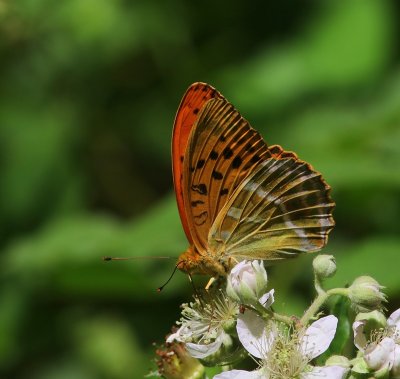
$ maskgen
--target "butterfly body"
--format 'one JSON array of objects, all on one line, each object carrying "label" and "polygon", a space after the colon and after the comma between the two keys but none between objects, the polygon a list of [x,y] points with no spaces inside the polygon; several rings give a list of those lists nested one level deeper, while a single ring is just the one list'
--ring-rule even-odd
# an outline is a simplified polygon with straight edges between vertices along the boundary
[{"label": "butterfly body", "polygon": [[180,216],[191,247],[179,257],[178,266],[181,270],[192,274],[225,275],[235,263],[243,259],[253,259],[276,260],[294,257],[303,252],[314,252],[326,245],[328,233],[335,225],[331,213],[335,205],[329,196],[330,188],[318,173],[308,164],[298,159],[295,153],[285,151],[278,145],[268,146],[262,138],[224,97],[208,84],[194,83],[186,92],[177,113],[174,129],[172,148],[174,182]]},{"label": "butterfly body", "polygon": [[179,269],[186,273],[193,274],[201,274],[215,276],[215,275],[224,276],[231,269],[230,265],[223,259],[222,255],[217,259],[215,259],[215,254],[208,252],[199,253],[196,249],[192,244],[185,252],[180,255],[178,261],[178,265]]}]

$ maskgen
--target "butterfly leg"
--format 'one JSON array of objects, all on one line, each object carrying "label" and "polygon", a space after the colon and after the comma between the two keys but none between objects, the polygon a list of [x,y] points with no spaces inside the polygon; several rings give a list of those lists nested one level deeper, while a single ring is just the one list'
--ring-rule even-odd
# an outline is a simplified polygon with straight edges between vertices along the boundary
[{"label": "butterfly leg", "polygon": [[195,285],[192,277],[191,274],[188,274],[188,277],[191,284],[196,298],[199,300],[200,304],[202,304],[202,300],[199,294]]},{"label": "butterfly leg", "polygon": [[230,271],[233,267],[234,266],[239,263],[239,262],[240,261],[235,258],[230,256],[228,259],[228,267],[227,272],[229,273]]},{"label": "butterfly leg", "polygon": [[208,282],[206,286],[205,285],[205,289],[207,292],[216,279],[215,277],[211,277]]}]

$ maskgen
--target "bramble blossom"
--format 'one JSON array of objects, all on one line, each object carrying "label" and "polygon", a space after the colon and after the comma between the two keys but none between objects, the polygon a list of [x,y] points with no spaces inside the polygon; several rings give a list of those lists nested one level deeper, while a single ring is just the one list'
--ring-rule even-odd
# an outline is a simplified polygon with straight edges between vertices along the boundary
[{"label": "bramble blossom", "polygon": [[395,379],[400,377],[400,309],[398,309],[389,316],[386,327],[375,331],[371,335],[369,341],[365,335],[365,328],[367,324],[367,320],[358,320],[353,323],[354,343],[358,349],[364,353],[364,359],[369,369],[375,372],[378,371],[389,371]]},{"label": "bramble blossom", "polygon": [[238,304],[233,301],[221,291],[216,294],[210,295],[207,302],[200,301],[198,298],[189,304],[183,304],[182,317],[177,323],[180,327],[176,332],[170,335],[167,339],[168,344],[174,341],[183,342],[190,355],[195,358],[201,359],[209,356],[215,353],[220,349],[222,345],[231,345],[231,338],[225,330],[234,327],[236,316],[238,312]]},{"label": "bramble blossom", "polygon": [[251,372],[240,370],[229,371],[216,375],[214,379],[259,379],[263,378],[274,379],[288,379],[296,377],[303,379],[314,379],[325,377],[332,379],[343,379],[347,373],[348,369],[338,366],[312,367],[310,361],[326,351],[334,337],[337,325],[337,318],[331,315],[320,319],[311,324],[308,328],[297,331],[286,329],[274,322],[270,322],[266,327],[265,321],[253,311],[247,311],[243,314],[238,316],[237,331],[239,339],[244,347],[252,356],[261,360],[259,369]]},{"label": "bramble blossom", "polygon": [[244,260],[235,265],[228,276],[227,281],[227,294],[234,300],[239,303],[247,305],[253,305],[259,302],[259,300],[266,292],[268,282],[267,279],[267,274],[262,261],[255,260],[253,261],[248,261]]}]

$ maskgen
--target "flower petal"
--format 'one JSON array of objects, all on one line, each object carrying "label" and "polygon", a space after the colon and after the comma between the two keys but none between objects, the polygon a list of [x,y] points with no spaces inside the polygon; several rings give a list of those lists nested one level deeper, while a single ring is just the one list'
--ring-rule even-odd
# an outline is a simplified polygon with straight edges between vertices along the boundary
[{"label": "flower petal", "polygon": [[387,322],[390,327],[394,327],[395,328],[397,333],[400,333],[400,309],[398,309],[392,313],[388,319]]},{"label": "flower petal", "polygon": [[339,366],[326,366],[324,367],[315,367],[309,372],[302,374],[301,375],[301,379],[319,379],[323,378],[336,379],[344,379],[350,369]]},{"label": "flower petal", "polygon": [[390,369],[392,367],[394,359],[394,354],[395,344],[394,340],[386,336],[382,341],[377,344],[378,345],[368,347],[365,352],[364,358],[369,368],[375,371],[379,370],[386,367]]},{"label": "flower petal", "polygon": [[185,345],[187,350],[192,357],[196,358],[201,359],[213,354],[218,351],[222,344],[222,338],[218,337],[215,341],[209,344],[204,344],[186,343]]},{"label": "flower petal", "polygon": [[252,372],[241,370],[230,370],[232,371],[227,371],[216,375],[215,377],[214,375],[214,379],[263,379],[263,374],[259,371],[250,371]]},{"label": "flower petal", "polygon": [[172,343],[174,341],[182,342],[181,337],[181,331],[182,327],[180,327],[176,332],[169,335],[166,340],[167,343]]},{"label": "flower petal", "polygon": [[237,326],[236,326],[239,339],[242,344],[249,353],[258,358],[262,358],[269,349],[269,345],[271,347],[272,337],[271,333],[267,333],[264,320],[260,317],[254,312],[250,310],[246,310],[244,314],[239,314],[237,321]]},{"label": "flower petal", "polygon": [[301,340],[302,351],[310,360],[318,356],[327,350],[334,337],[336,330],[338,320],[334,315],[331,315],[321,318],[310,325],[307,329],[304,335]]},{"label": "flower petal", "polygon": [[400,345],[396,345],[394,349],[393,363],[392,372],[394,378],[396,378],[400,377]]},{"label": "flower petal", "polygon": [[354,344],[359,350],[363,351],[367,345],[367,341],[366,337],[364,333],[364,328],[366,324],[365,320],[354,321],[352,328],[353,328],[354,340]]},{"label": "flower petal", "polygon": [[268,308],[273,304],[274,300],[274,289],[271,290],[263,295],[259,300],[260,303],[266,308]]}]

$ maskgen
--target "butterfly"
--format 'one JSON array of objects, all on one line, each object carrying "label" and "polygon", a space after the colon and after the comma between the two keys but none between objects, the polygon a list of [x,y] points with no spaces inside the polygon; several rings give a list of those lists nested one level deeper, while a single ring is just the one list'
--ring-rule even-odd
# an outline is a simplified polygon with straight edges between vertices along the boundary
[{"label": "butterfly", "polygon": [[178,208],[184,230],[190,246],[178,259],[177,267],[186,273],[225,276],[234,264],[244,259],[280,260],[295,257],[301,253],[318,251],[327,243],[328,235],[334,225],[332,214],[335,204],[330,197],[330,188],[321,175],[307,163],[299,159],[295,153],[286,151],[277,145],[268,146],[261,136],[217,90],[208,84],[198,82],[191,85],[184,95],[176,115],[173,132],[172,145],[173,178]]}]

